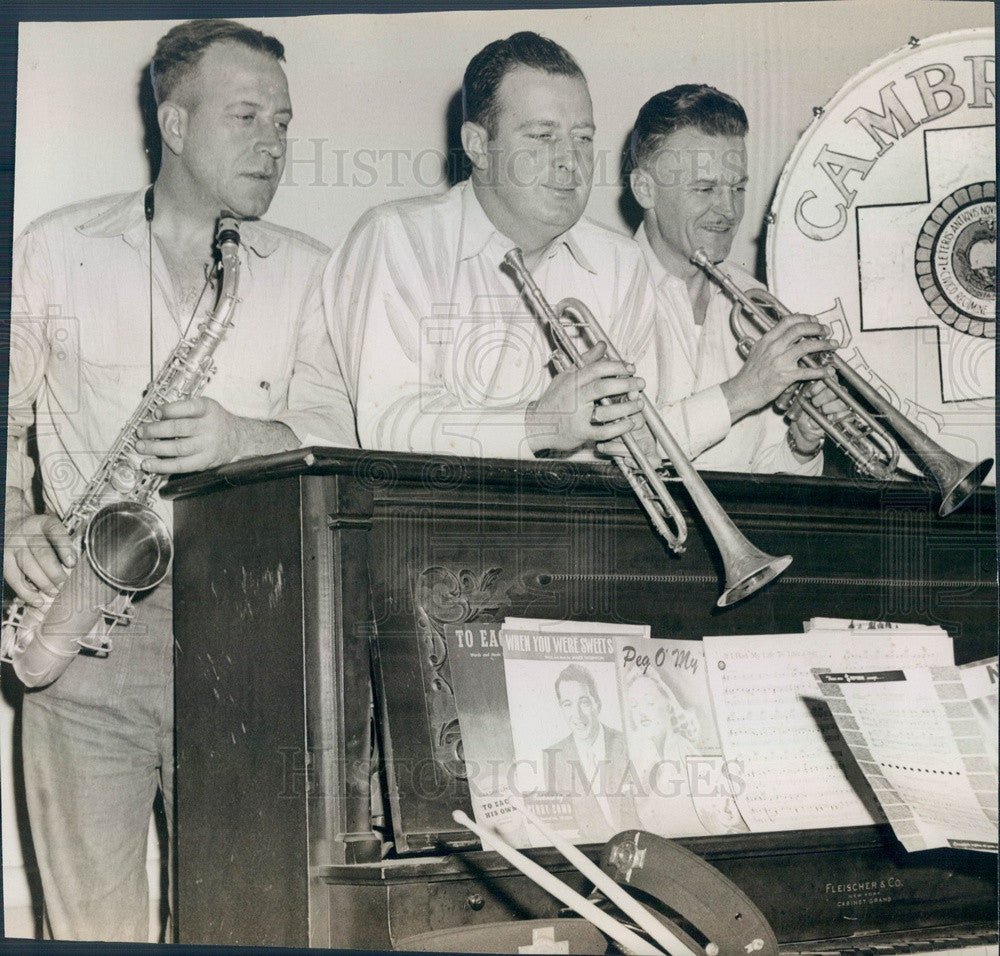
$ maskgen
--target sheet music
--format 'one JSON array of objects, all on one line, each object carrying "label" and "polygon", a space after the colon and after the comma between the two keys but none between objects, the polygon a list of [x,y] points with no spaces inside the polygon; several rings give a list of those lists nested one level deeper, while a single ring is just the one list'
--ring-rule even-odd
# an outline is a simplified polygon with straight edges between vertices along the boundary
[{"label": "sheet music", "polygon": [[994,743],[988,743],[968,697],[962,671],[956,667],[933,667],[871,672],[815,672],[819,687],[858,764],[874,790],[899,840],[911,851],[940,847],[949,847],[997,852],[997,780]]},{"label": "sheet music", "polygon": [[589,634],[607,634],[612,631],[617,638],[636,640],[650,640],[650,625],[611,624],[589,621],[574,621],[511,617],[505,617],[503,628],[510,631],[536,631],[540,633]]},{"label": "sheet music", "polygon": [[[539,816],[572,841],[589,842],[607,839],[620,829],[621,807],[634,808],[635,786],[622,733],[624,722],[616,663],[618,655],[633,660],[649,657],[649,626],[510,618],[500,627],[456,628],[447,637],[451,676],[460,725],[472,806],[477,823],[499,831],[506,841],[517,848],[546,844],[535,830],[528,827],[508,799],[513,791]],[[601,792],[596,782],[598,767],[588,767],[569,779],[577,792],[571,792],[564,778],[565,765],[546,752],[548,744],[567,746],[571,731],[558,699],[555,681],[570,663],[581,665],[595,682],[597,717],[618,746],[606,739],[603,757],[614,780],[604,780],[609,792]]]},{"label": "sheet music", "polygon": [[987,753],[995,774],[998,770],[998,760],[1000,760],[1000,699],[998,699],[998,685],[1000,685],[1000,669],[997,656],[986,660],[960,665],[959,669],[969,702],[972,707],[987,745]]},{"label": "sheet music", "polygon": [[[633,646],[647,641],[636,640],[634,627],[627,627],[620,635],[616,626],[537,621],[525,629],[506,622],[500,634],[514,758],[505,777],[508,785],[519,794],[529,809],[563,837],[574,843],[603,842],[620,830],[638,826],[635,805],[637,786],[629,765],[622,694],[615,665],[623,643]],[[547,845],[547,840],[529,827],[530,845]]]},{"label": "sheet music", "polygon": [[944,634],[944,630],[938,626],[915,623],[885,621],[881,620],[842,618],[814,617],[804,622],[803,627],[804,632],[827,629],[842,630],[860,630],[864,631],[881,630],[895,630],[926,631]]},{"label": "sheet music", "polygon": [[887,669],[892,667],[952,665],[952,640],[939,632],[891,630],[877,631],[815,630],[807,634],[716,636],[703,638],[708,677],[720,740],[733,773],[737,805],[751,830],[761,832],[839,826],[868,825],[885,819],[849,752],[817,688],[811,669],[821,667],[836,671]]},{"label": "sheet music", "polygon": [[644,647],[635,641],[622,644],[618,650],[618,678],[623,697],[629,757],[636,784],[636,809],[641,828],[667,838],[748,831],[733,798],[728,763],[723,756],[711,704],[703,646],[700,641],[656,639]]}]

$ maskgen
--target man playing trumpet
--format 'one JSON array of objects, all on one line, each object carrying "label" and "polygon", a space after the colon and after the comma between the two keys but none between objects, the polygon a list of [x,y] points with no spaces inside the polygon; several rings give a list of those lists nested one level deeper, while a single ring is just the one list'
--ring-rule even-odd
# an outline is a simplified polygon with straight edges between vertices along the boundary
[{"label": "man playing trumpet", "polygon": [[[605,359],[603,342],[585,354],[586,366],[549,374],[550,341],[521,298],[518,281],[503,265],[504,256],[516,245],[551,303],[569,295],[581,299],[604,324],[621,353],[639,362],[651,359],[656,307],[645,264],[632,242],[582,218],[594,175],[594,121],[590,93],[581,69],[567,51],[549,39],[525,31],[487,45],[469,63],[464,77],[462,143],[472,167],[471,177],[445,194],[384,205],[369,212],[355,225],[326,274],[327,318],[356,410],[360,444],[363,448],[513,458],[572,452],[643,428],[637,392],[645,383],[623,364]],[[600,398],[631,393],[621,404],[597,405]]]},{"label": "man playing trumpet", "polygon": [[[654,280],[659,310],[656,345],[660,390],[656,397],[668,427],[699,468],[734,471],[821,474],[824,432],[804,414],[789,423],[770,404],[794,382],[820,379],[824,371],[800,366],[800,358],[832,349],[824,325],[802,315],[788,315],[756,342],[745,362],[739,355],[729,321],[732,303],[725,294],[690,258],[700,248],[744,289],[757,285],[753,278],[726,259],[743,215],[747,172],[746,137],[749,122],[741,105],[732,97],[707,85],[680,85],[652,97],[640,110],[632,133],[630,187],[644,214],[636,236]],[[835,416],[845,407],[823,384],[813,386],[815,404]]]}]

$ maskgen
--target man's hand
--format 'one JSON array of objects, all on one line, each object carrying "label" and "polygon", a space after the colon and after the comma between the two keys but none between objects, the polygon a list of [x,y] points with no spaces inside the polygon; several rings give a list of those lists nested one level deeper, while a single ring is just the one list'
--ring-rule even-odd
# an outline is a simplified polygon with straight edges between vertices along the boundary
[{"label": "man's hand", "polygon": [[784,317],[754,344],[748,357],[741,369],[734,377],[722,383],[721,388],[729,406],[733,423],[768,404],[795,382],[816,380],[824,376],[826,370],[803,367],[798,362],[804,356],[831,350],[835,346],[827,339],[828,331],[826,327],[808,316],[793,314]]},{"label": "man's hand", "polygon": [[[807,458],[812,457],[819,451],[825,438],[825,432],[809,416],[796,409],[796,413],[788,428],[795,446],[801,453],[799,457]],[[817,380],[803,390],[803,399],[807,399],[817,410],[832,422],[837,422],[851,414],[851,410],[841,399],[837,397],[824,380]]]},{"label": "man's hand", "polygon": [[[652,433],[645,423],[640,410],[640,414],[633,417],[634,425],[630,434],[638,444],[640,452],[645,458],[657,465],[663,460],[663,455]],[[625,458],[635,466],[635,462],[625,443],[623,436],[610,441],[597,443],[597,451],[604,455]],[[646,400],[644,396],[639,396],[640,407]]]},{"label": "man's hand", "polygon": [[45,602],[45,596],[54,597],[78,559],[76,549],[60,520],[53,515],[30,515],[22,518],[14,517],[5,529],[4,566],[4,578],[20,600],[32,606],[42,606]]},{"label": "man's hand", "polygon": [[160,475],[201,471],[230,462],[238,456],[240,445],[240,418],[228,412],[212,399],[198,397],[166,403],[156,411],[156,421],[144,423],[138,430],[139,440],[136,444],[136,451],[144,456],[143,469]]},{"label": "man's hand", "polygon": [[[639,394],[645,383],[641,378],[633,377],[634,367],[604,358],[606,347],[603,342],[584,353],[585,365],[581,368],[572,367],[557,373],[540,398],[526,410],[525,424],[529,445],[536,454],[543,450],[572,451],[587,443],[611,441],[632,429],[643,427]],[[597,404],[601,398],[626,395],[623,401],[603,405]]]}]

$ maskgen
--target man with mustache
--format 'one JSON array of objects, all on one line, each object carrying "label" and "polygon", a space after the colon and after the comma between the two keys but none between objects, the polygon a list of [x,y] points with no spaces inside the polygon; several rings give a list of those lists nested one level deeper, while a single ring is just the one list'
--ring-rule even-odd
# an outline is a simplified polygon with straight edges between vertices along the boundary
[{"label": "man with mustache", "polygon": [[[586,79],[570,54],[554,42],[529,31],[487,44],[469,63],[464,77],[462,143],[472,167],[471,178],[442,195],[386,205],[370,211],[355,225],[324,279],[328,322],[356,408],[360,445],[369,448],[499,457],[570,453],[642,428],[637,391],[644,382],[631,368],[604,358],[603,344],[587,352],[587,367],[552,373],[549,367],[550,341],[522,298],[517,280],[502,264],[505,254],[516,245],[551,305],[567,295],[582,299],[604,326],[622,354],[640,362],[652,358],[654,303],[645,265],[633,242],[581,218],[591,189],[594,164],[594,117]],[[596,405],[602,397],[628,394],[621,404]],[[641,372],[656,375],[652,363]]]},{"label": "man with mustache", "polygon": [[[755,344],[746,362],[739,356],[728,318],[732,304],[724,292],[689,257],[701,248],[744,289],[760,284],[726,259],[743,215],[747,170],[745,138],[749,127],[743,107],[732,97],[709,86],[687,84],[656,94],[640,110],[632,133],[630,186],[644,214],[636,236],[652,275],[659,305],[657,346],[660,390],[656,398],[672,433],[700,469],[821,474],[824,432],[804,414],[789,423],[770,405],[790,384],[821,378],[822,371],[799,366],[801,357],[830,350],[825,327],[807,316],[788,315]],[[816,402],[827,414],[839,415],[847,409],[824,384],[809,385]]]},{"label": "man with mustache", "polygon": [[[352,415],[322,315],[319,282],[329,250],[306,236],[262,222],[283,171],[291,107],[280,41],[230,20],[203,20],[177,25],[159,40],[150,68],[162,146],[162,163],[154,186],[137,192],[94,200],[53,212],[29,226],[15,244],[4,568],[5,580],[22,600],[36,605],[55,592],[81,557],[60,520],[81,493],[181,335],[192,336],[214,305],[213,242],[221,211],[241,221],[240,280],[232,326],[214,354],[218,370],[203,395],[166,403],[138,432],[137,450],[148,472],[165,475],[206,469],[240,458],[313,444],[354,445]],[[80,653],[52,685],[25,694],[23,708],[24,779],[34,849],[42,881],[47,934],[59,939],[147,941],[149,920],[145,856],[151,807],[159,788],[170,826],[173,794],[173,656],[171,580],[135,597],[131,625],[115,631],[114,649],[106,657]],[[169,523],[170,507],[158,499],[156,509]],[[30,432],[37,447],[37,466],[30,453]]]}]

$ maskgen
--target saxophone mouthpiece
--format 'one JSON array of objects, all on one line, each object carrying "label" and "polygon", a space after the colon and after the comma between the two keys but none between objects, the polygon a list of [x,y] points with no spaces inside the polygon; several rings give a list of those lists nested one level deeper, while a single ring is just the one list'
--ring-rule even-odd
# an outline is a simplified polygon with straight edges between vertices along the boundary
[{"label": "saxophone mouthpiece", "polygon": [[226,242],[240,243],[239,219],[231,212],[227,210],[222,210],[218,222],[216,233],[216,242],[220,245]]}]

